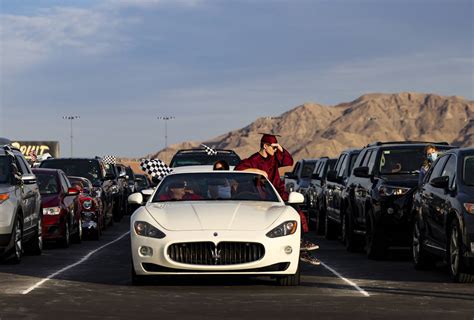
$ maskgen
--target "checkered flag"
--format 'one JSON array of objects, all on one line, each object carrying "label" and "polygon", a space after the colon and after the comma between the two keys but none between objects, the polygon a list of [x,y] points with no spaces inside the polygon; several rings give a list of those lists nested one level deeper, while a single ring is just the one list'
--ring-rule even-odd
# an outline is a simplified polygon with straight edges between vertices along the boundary
[{"label": "checkered flag", "polygon": [[103,162],[106,164],[116,164],[116,157],[114,156],[106,155],[102,157]]},{"label": "checkered flag", "polygon": [[173,170],[167,165],[162,161],[158,159],[142,159],[140,166],[142,170],[153,177],[156,177],[161,180],[162,179],[166,176],[170,174]]},{"label": "checkered flag", "polygon": [[211,156],[212,155],[217,155],[218,153],[217,151],[203,144],[200,145],[203,146],[207,154],[207,155]]}]

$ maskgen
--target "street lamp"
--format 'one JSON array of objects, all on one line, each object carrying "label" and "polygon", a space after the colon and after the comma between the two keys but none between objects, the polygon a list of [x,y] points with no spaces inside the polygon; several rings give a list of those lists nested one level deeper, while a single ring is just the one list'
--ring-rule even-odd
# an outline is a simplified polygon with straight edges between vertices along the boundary
[{"label": "street lamp", "polygon": [[73,124],[72,126],[73,120],[81,119],[80,118],[80,116],[76,115],[66,115],[68,116],[63,116],[63,119],[68,120],[70,120],[70,149],[71,157],[73,157]]},{"label": "street lamp", "polygon": [[165,149],[167,146],[167,137],[168,139],[167,132],[167,122],[170,120],[172,120],[176,118],[173,116],[160,116],[156,118],[159,120],[164,120],[165,122]]}]

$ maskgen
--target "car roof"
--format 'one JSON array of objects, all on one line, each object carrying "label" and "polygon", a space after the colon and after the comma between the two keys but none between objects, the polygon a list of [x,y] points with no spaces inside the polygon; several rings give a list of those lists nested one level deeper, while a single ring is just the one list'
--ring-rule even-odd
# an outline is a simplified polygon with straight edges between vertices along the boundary
[{"label": "car roof", "polygon": [[[175,156],[187,154],[206,154],[207,156],[207,150],[203,148],[196,148],[192,149],[182,149],[178,150],[175,154]],[[237,155],[235,151],[228,149],[212,149],[219,153],[226,154],[230,154]]]},{"label": "car roof", "polygon": [[52,173],[57,174],[62,171],[61,169],[57,169],[43,168],[32,168],[32,172],[36,174],[37,173]]},{"label": "car roof", "polygon": [[392,141],[382,142],[378,141],[367,145],[366,147],[371,147],[392,146],[425,146],[429,144],[431,144],[437,146],[450,146],[449,143],[445,142],[439,142],[441,141],[436,142],[428,141]]},{"label": "car roof", "polygon": [[474,153],[474,147],[467,147],[465,148],[457,148],[451,149],[445,152],[445,154],[449,153],[454,154],[460,154],[462,155]]}]

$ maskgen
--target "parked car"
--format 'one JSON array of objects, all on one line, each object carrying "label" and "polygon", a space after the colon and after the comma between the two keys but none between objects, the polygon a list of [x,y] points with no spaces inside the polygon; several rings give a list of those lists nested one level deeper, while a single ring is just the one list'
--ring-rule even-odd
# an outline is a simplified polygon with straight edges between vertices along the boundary
[{"label": "parked car", "polygon": [[[348,185],[347,195],[342,216],[343,225],[342,236],[347,248],[351,250],[358,247],[359,235],[365,235],[365,245],[367,256],[372,259],[382,259],[390,246],[411,246],[412,217],[411,212],[414,192],[417,188],[420,169],[424,160],[426,147],[429,142],[417,142],[406,141],[402,142],[379,142],[370,144],[363,149],[357,159],[352,175],[349,180]],[[447,150],[451,148],[447,143],[432,143],[440,150]]]},{"label": "parked car", "polygon": [[344,213],[347,208],[347,194],[346,189],[348,185],[349,175],[350,177],[356,159],[360,152],[360,149],[350,149],[342,152],[337,161],[333,170],[328,171],[327,175],[325,193],[326,205],[325,228],[325,237],[328,239],[335,239],[340,235],[342,230]]},{"label": "parked car", "polygon": [[18,263],[21,261],[25,248],[33,254],[39,255],[42,251],[41,204],[41,198],[35,177],[20,150],[11,147],[9,140],[5,139],[1,139],[0,144],[0,259],[9,259],[14,263]]},{"label": "parked car", "polygon": [[128,206],[126,192],[127,192],[128,184],[125,178],[126,174],[125,169],[121,165],[115,164],[107,164],[106,162],[105,166],[107,174],[111,178],[112,182],[112,194],[114,201],[113,213],[114,221],[117,222],[121,221],[121,220],[127,211]]},{"label": "parked car", "polygon": [[56,158],[54,159],[48,159],[41,162],[40,168],[53,168],[60,169],[69,176],[77,176],[86,178],[92,182],[94,189],[93,191],[102,201],[106,221],[106,225],[113,225],[113,214],[114,200],[113,189],[115,176],[106,173],[104,162],[99,158]]},{"label": "parked car", "polygon": [[337,159],[331,159],[327,157],[322,157],[317,163],[313,172],[309,186],[306,199],[307,203],[308,219],[310,228],[315,228],[318,234],[324,234],[325,230],[326,203],[325,192],[327,172],[334,169]]},{"label": "parked car", "polygon": [[[170,167],[175,169],[174,172],[179,172],[181,167],[197,167],[196,170],[198,171],[207,170],[211,168],[215,162],[219,160],[223,160],[227,162],[231,168],[235,167],[241,160],[239,156],[232,150],[218,149],[214,150],[218,153],[214,155],[209,155],[205,148],[197,148],[193,149],[186,149],[178,150],[173,157],[170,163]],[[185,171],[190,171],[190,168],[185,168]]]},{"label": "parked car", "polygon": [[[270,182],[264,177],[254,173],[235,171],[210,171],[199,173],[176,173],[166,176],[152,195],[152,199],[134,213],[131,218],[131,234],[132,280],[134,284],[145,282],[147,277],[157,275],[210,275],[214,274],[268,276],[276,278],[280,285],[289,286],[298,285],[300,280],[299,264],[300,246],[300,219],[296,210],[282,200]],[[236,186],[235,192],[229,193],[225,199],[218,195],[219,186],[223,187],[230,182]],[[290,193],[288,203],[301,203],[304,199],[300,193]],[[128,198],[131,203],[142,204],[143,199],[141,193],[135,193]]]},{"label": "parked car", "polygon": [[137,187],[136,192],[141,192],[141,190],[148,189],[152,188],[152,184],[150,179],[146,175],[142,174],[135,174],[135,178]]},{"label": "parked car", "polygon": [[71,183],[71,185],[79,191],[79,201],[80,205],[79,208],[82,220],[82,225],[83,235],[98,241],[105,225],[105,218],[103,210],[102,200],[93,191],[93,185],[87,178],[69,176],[68,178]]},{"label": "parked car", "polygon": [[318,159],[303,159],[298,161],[297,161],[293,168],[292,172],[285,173],[285,188],[287,192],[299,192],[305,195],[309,187],[311,176],[313,172]]},{"label": "parked car", "polygon": [[130,166],[126,166],[125,168],[126,172],[126,178],[128,182],[129,195],[136,192],[137,190],[137,183],[135,178],[135,174]]},{"label": "parked car", "polygon": [[128,202],[128,196],[134,192],[131,191],[130,184],[130,180],[128,175],[127,168],[125,165],[118,163],[120,164],[116,164],[116,166],[118,174],[118,178],[119,182],[121,185],[122,193],[121,204],[122,216],[129,213]]},{"label": "parked car", "polygon": [[41,194],[42,212],[42,226],[43,240],[48,241],[55,241],[65,248],[69,247],[71,241],[78,243],[82,241],[82,219],[80,211],[79,192],[77,189],[72,187],[68,179],[62,170],[54,169],[39,169],[35,168],[33,171],[37,178],[37,183]]},{"label": "parked car", "polygon": [[474,282],[474,148],[466,148],[449,151],[436,161],[424,180],[414,197],[413,213],[415,217],[415,221],[413,229],[413,258],[415,267],[419,269],[431,266],[438,260],[447,260],[451,277],[455,282]]}]

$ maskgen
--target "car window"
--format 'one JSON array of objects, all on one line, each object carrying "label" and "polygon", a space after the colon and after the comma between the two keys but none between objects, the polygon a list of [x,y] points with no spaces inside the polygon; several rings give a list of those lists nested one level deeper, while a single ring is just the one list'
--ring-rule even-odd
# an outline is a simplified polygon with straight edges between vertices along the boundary
[{"label": "car window", "polygon": [[455,155],[451,155],[447,161],[442,173],[441,176],[448,176],[449,178],[449,186],[454,187],[455,176],[456,174],[457,159]]},{"label": "car window", "polygon": [[463,183],[469,186],[474,186],[474,156],[467,156],[464,158],[463,173]]},{"label": "car window", "polygon": [[292,172],[295,176],[296,175],[298,171],[300,166],[300,162],[297,162]]},{"label": "car window", "polygon": [[434,178],[440,177],[445,164],[449,156],[443,156],[435,162],[434,167],[430,170],[429,175],[429,180],[427,181],[431,182]]},{"label": "car window", "polygon": [[356,163],[357,167],[363,166],[362,165],[363,161],[364,163],[365,155],[367,154],[367,150],[363,149],[365,150],[362,150],[361,152],[356,159]]},{"label": "car window", "polygon": [[60,188],[57,181],[56,175],[52,173],[40,173],[36,172],[35,175],[37,179],[37,182],[39,190],[41,195],[53,194],[57,194],[59,192]]},{"label": "car window", "polygon": [[25,165],[21,167],[26,169],[25,173],[26,172],[28,174],[32,174],[31,168],[30,166],[25,159],[21,156],[18,157],[20,158],[18,158],[21,164]]},{"label": "car window", "polygon": [[40,166],[42,168],[48,168],[61,169],[66,175],[73,176],[83,177],[88,179],[94,184],[100,183],[100,179],[103,178],[101,168],[98,161],[94,160],[82,159],[54,159],[52,160],[47,160],[42,162]]},{"label": "car window", "polygon": [[338,172],[346,155],[347,154],[341,154],[338,159],[334,170],[336,171],[336,174]]},{"label": "car window", "polygon": [[348,155],[344,155],[344,158],[340,167],[337,174],[338,177],[343,177],[345,172],[345,169],[347,165],[348,157],[349,159]]},{"label": "car window", "polygon": [[369,159],[373,152],[371,151],[373,150],[368,150],[370,151],[367,151],[362,161],[361,167],[362,166],[368,166]]},{"label": "car window", "polygon": [[348,171],[347,171],[349,175],[351,174],[354,167],[355,162],[358,156],[358,153],[355,153],[351,155]]},{"label": "car window", "polygon": [[183,153],[178,155],[175,155],[171,161],[170,166],[171,167],[193,166],[200,165],[212,165],[219,160],[223,160],[227,162],[231,166],[236,166],[240,162],[240,158],[238,155],[230,153],[219,153],[216,155],[208,155],[204,153]]},{"label": "car window", "polygon": [[313,174],[319,175],[319,174],[321,171],[321,169],[323,165],[324,161],[318,161],[316,164]]},{"label": "car window", "polygon": [[372,173],[373,171],[376,160],[377,154],[377,150],[373,150],[373,151],[370,157],[367,165],[369,168],[369,173]]},{"label": "car window", "polygon": [[15,158],[17,166],[22,175],[27,174],[28,174],[28,168],[27,170],[26,166],[23,161],[22,162],[20,156],[16,155]]},{"label": "car window", "polygon": [[418,174],[424,160],[424,147],[420,146],[420,147],[403,148],[385,149],[382,152],[379,162],[379,170],[380,174],[384,175],[391,174]]},{"label": "car window", "polygon": [[11,171],[10,161],[8,157],[6,156],[0,156],[0,183],[5,183],[10,181]]},{"label": "car window", "polygon": [[308,162],[310,163],[305,163],[303,166],[301,176],[302,178],[306,178],[311,177],[311,175],[313,171],[315,166],[315,162]]},{"label": "car window", "polygon": [[67,193],[68,189],[68,184],[67,184],[65,179],[64,178],[60,173],[59,175],[60,181],[62,188],[63,192],[66,193]]},{"label": "car window", "polygon": [[173,174],[166,177],[160,184],[151,202],[185,201],[228,201],[232,200],[243,201],[261,201],[278,202],[279,200],[270,182],[262,176],[256,174],[227,172],[225,173],[197,173]]}]

